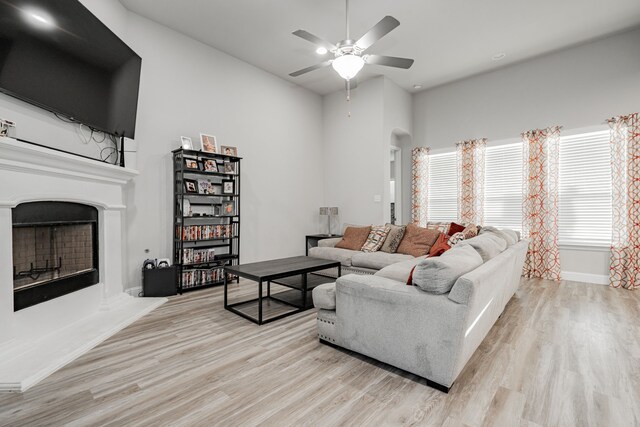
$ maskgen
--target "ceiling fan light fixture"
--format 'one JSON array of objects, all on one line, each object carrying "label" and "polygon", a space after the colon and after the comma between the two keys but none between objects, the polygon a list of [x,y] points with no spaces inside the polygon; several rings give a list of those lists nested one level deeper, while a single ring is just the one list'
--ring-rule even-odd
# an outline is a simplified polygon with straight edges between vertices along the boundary
[{"label": "ceiling fan light fixture", "polygon": [[364,59],[359,56],[351,54],[346,54],[339,56],[332,61],[332,66],[337,73],[345,80],[349,80],[355,77],[363,67],[365,63]]}]

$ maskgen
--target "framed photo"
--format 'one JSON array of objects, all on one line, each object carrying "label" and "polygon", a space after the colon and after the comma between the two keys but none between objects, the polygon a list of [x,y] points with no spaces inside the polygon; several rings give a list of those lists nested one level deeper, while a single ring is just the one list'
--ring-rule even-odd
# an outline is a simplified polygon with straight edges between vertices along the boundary
[{"label": "framed photo", "polygon": [[198,183],[196,180],[188,179],[184,179],[184,182],[185,192],[191,194],[198,194]]},{"label": "framed photo", "polygon": [[182,212],[183,216],[187,217],[191,217],[193,214],[190,202],[188,199],[184,199],[183,206],[183,210]]},{"label": "framed photo", "polygon": [[211,159],[206,159],[202,161],[203,165],[203,170],[207,172],[218,172],[218,166],[216,161]]},{"label": "framed photo", "polygon": [[214,191],[215,185],[210,180],[206,179],[199,179],[198,182],[198,190],[199,194],[214,194],[215,189]]},{"label": "framed photo", "polygon": [[234,162],[224,162],[224,173],[229,174],[235,174],[236,172],[236,163]]},{"label": "framed photo", "polygon": [[234,185],[234,181],[232,180],[223,180],[222,183],[222,193],[225,194],[234,194],[235,190]]},{"label": "framed photo", "polygon": [[225,215],[234,215],[235,209],[235,203],[232,201],[228,201],[223,203],[222,208],[222,214]]},{"label": "framed photo", "polygon": [[221,154],[229,156],[232,156],[237,157],[237,147],[227,146],[221,146]]},{"label": "framed photo", "polygon": [[185,168],[185,169],[198,170],[199,170],[199,163],[197,159],[189,158],[184,158]]},{"label": "framed photo", "polygon": [[203,152],[214,153],[218,153],[217,146],[217,144],[215,136],[203,134],[201,132],[200,136],[201,142],[201,149]]},{"label": "framed photo", "polygon": [[181,145],[183,149],[188,150],[193,150],[193,145],[192,141],[190,137],[181,136]]}]

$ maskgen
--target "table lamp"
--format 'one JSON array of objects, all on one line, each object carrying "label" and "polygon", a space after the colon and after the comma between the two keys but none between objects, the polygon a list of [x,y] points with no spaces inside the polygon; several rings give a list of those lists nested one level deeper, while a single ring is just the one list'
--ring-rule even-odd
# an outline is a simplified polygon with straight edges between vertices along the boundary
[{"label": "table lamp", "polygon": [[325,216],[325,214],[328,218],[328,229],[326,234],[331,236],[332,235],[333,235],[331,231],[331,217],[333,216],[337,216],[338,214],[338,207],[320,207],[319,212],[320,216]]}]

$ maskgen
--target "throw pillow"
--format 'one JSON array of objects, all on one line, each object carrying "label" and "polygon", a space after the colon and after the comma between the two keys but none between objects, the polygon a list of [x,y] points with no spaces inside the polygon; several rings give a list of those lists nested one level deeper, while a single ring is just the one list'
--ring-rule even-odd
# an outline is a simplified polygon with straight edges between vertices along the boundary
[{"label": "throw pillow", "polygon": [[465,240],[465,236],[463,232],[458,232],[451,236],[450,237],[447,243],[451,247],[452,247]]},{"label": "throw pillow", "polygon": [[463,232],[465,230],[465,226],[463,225],[458,224],[454,222],[451,222],[447,232],[446,234],[450,236],[454,234],[459,232]]},{"label": "throw pillow", "polygon": [[422,261],[417,265],[413,274],[413,283],[421,289],[434,294],[442,294],[450,292],[458,278],[482,265],[483,261],[482,258],[474,248],[469,245],[464,245],[451,249],[439,257],[431,257]]},{"label": "throw pillow", "polygon": [[469,239],[474,237],[478,235],[478,228],[475,224],[471,224],[462,230],[465,239]]},{"label": "throw pillow", "polygon": [[441,233],[438,238],[435,244],[431,248],[429,252],[429,257],[436,257],[441,255],[452,247],[448,244],[449,236],[443,233]]},{"label": "throw pillow", "polygon": [[[495,235],[505,240],[508,247],[516,243],[518,239],[514,239],[511,234],[504,231],[491,226],[487,226],[482,229],[481,235],[484,235],[490,233]],[[515,232],[512,233],[515,234]]]},{"label": "throw pillow", "polygon": [[387,253],[395,253],[405,233],[406,226],[400,226],[389,224],[385,225],[391,228],[380,250]]},{"label": "throw pillow", "polygon": [[436,241],[440,233],[439,231],[420,227],[410,223],[406,228],[404,236],[396,252],[401,254],[405,254],[417,257],[427,255],[430,249]]},{"label": "throw pillow", "polygon": [[462,241],[458,246],[471,246],[479,253],[483,260],[485,262],[498,255],[506,249],[507,245],[505,240],[498,236],[492,233],[485,233],[471,239]]},{"label": "throw pillow", "polygon": [[356,251],[360,251],[365,242],[366,241],[371,230],[371,225],[366,227],[347,227],[344,232],[343,239],[334,246],[337,248],[348,249]]},{"label": "throw pillow", "polygon": [[379,250],[382,246],[391,228],[387,226],[372,226],[369,234],[366,241],[361,249],[364,252],[375,252]]}]

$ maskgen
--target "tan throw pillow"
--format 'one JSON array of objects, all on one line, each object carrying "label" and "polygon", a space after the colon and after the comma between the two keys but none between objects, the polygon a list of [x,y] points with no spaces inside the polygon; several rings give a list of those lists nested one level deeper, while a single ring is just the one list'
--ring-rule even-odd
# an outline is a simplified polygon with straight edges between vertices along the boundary
[{"label": "tan throw pillow", "polygon": [[391,224],[386,224],[390,229],[380,251],[388,253],[396,253],[397,249],[401,242],[405,232],[406,226],[399,226]]},{"label": "tan throw pillow", "polygon": [[364,252],[375,252],[379,250],[382,246],[391,228],[387,226],[372,226],[369,234],[366,241],[361,249]]},{"label": "tan throw pillow", "polygon": [[439,231],[420,227],[413,224],[408,224],[404,236],[396,252],[402,254],[411,255],[415,257],[423,256],[428,254],[430,249],[436,242],[440,233]]},{"label": "tan throw pillow", "polygon": [[470,239],[478,235],[478,229],[477,225],[473,224],[471,224],[462,230],[465,239]]},{"label": "tan throw pillow", "polygon": [[367,239],[371,230],[371,226],[365,227],[346,227],[342,240],[335,245],[336,248],[348,249],[358,251],[360,251]]}]

